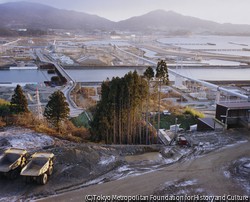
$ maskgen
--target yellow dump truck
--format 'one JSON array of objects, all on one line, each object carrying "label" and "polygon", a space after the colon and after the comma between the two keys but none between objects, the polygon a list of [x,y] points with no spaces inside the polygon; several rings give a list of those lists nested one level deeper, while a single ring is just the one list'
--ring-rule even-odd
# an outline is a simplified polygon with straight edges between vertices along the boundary
[{"label": "yellow dump truck", "polygon": [[39,184],[43,184],[43,185],[47,183],[48,175],[50,176],[51,175],[53,171],[53,167],[54,163],[53,162],[55,158],[53,153],[43,152],[37,152],[31,156],[31,160],[29,162],[21,171],[20,175],[23,176],[23,179],[25,183],[30,183],[34,181],[35,181]]},{"label": "yellow dump truck", "polygon": [[0,177],[7,176],[8,179],[16,179],[19,175],[22,168],[26,165],[27,161],[27,152],[25,149],[11,148],[5,151],[3,156],[0,160]]}]

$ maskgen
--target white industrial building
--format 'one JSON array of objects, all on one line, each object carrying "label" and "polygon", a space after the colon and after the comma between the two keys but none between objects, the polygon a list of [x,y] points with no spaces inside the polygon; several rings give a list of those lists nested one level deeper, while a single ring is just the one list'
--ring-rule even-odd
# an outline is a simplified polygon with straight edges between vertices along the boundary
[{"label": "white industrial building", "polygon": [[68,65],[74,65],[74,61],[70,59],[71,58],[67,56],[60,54],[62,55],[59,55],[56,53],[52,54],[51,53],[51,57],[52,57],[57,61],[58,61],[63,64]]}]

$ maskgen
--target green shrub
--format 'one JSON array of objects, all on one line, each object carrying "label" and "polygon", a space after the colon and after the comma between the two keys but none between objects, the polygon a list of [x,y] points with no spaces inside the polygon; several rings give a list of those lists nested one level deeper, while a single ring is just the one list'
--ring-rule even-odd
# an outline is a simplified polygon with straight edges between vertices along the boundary
[{"label": "green shrub", "polygon": [[3,106],[1,105],[9,106],[10,104],[11,103],[5,100],[0,98],[0,105]]}]

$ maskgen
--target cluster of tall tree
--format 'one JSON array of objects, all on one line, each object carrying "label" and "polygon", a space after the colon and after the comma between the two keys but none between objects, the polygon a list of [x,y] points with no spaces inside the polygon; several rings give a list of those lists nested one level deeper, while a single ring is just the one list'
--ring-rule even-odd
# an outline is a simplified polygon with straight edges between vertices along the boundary
[{"label": "cluster of tall tree", "polygon": [[[154,72],[152,68],[148,67],[143,76],[139,76],[136,70],[132,73],[130,72],[121,78],[117,77],[102,83],[101,90],[101,97],[99,102],[96,107],[96,113],[94,114],[94,118],[90,125],[91,126],[90,130],[92,141],[98,142],[105,141],[106,144],[147,144],[156,143],[156,141],[152,127],[148,120],[148,110],[150,91],[150,84],[154,76]],[[162,82],[168,83],[168,76],[166,63],[162,61],[158,63],[156,70],[156,79],[158,79],[159,86],[161,89]],[[147,104],[145,109],[145,103]]]},{"label": "cluster of tall tree", "polygon": [[92,140],[97,142],[104,141],[108,144],[110,143],[131,144],[136,144],[145,141],[145,137],[142,137],[141,131],[142,113],[142,104],[147,96],[148,90],[146,81],[139,75],[135,69],[134,73],[130,72],[121,78],[118,77],[114,78],[110,81],[108,80],[102,83],[101,96],[100,102],[97,104],[96,113],[94,114],[94,118],[91,124],[91,134]]}]

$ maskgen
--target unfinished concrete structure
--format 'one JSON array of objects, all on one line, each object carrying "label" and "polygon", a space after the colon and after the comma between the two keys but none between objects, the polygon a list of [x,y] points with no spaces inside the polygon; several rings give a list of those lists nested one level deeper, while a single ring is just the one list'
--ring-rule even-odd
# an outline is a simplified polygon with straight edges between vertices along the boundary
[{"label": "unfinished concrete structure", "polygon": [[222,123],[225,124],[225,128],[228,129],[228,128],[241,127],[250,128],[250,102],[246,102],[244,103],[223,103],[217,104],[216,111],[216,119]]}]

